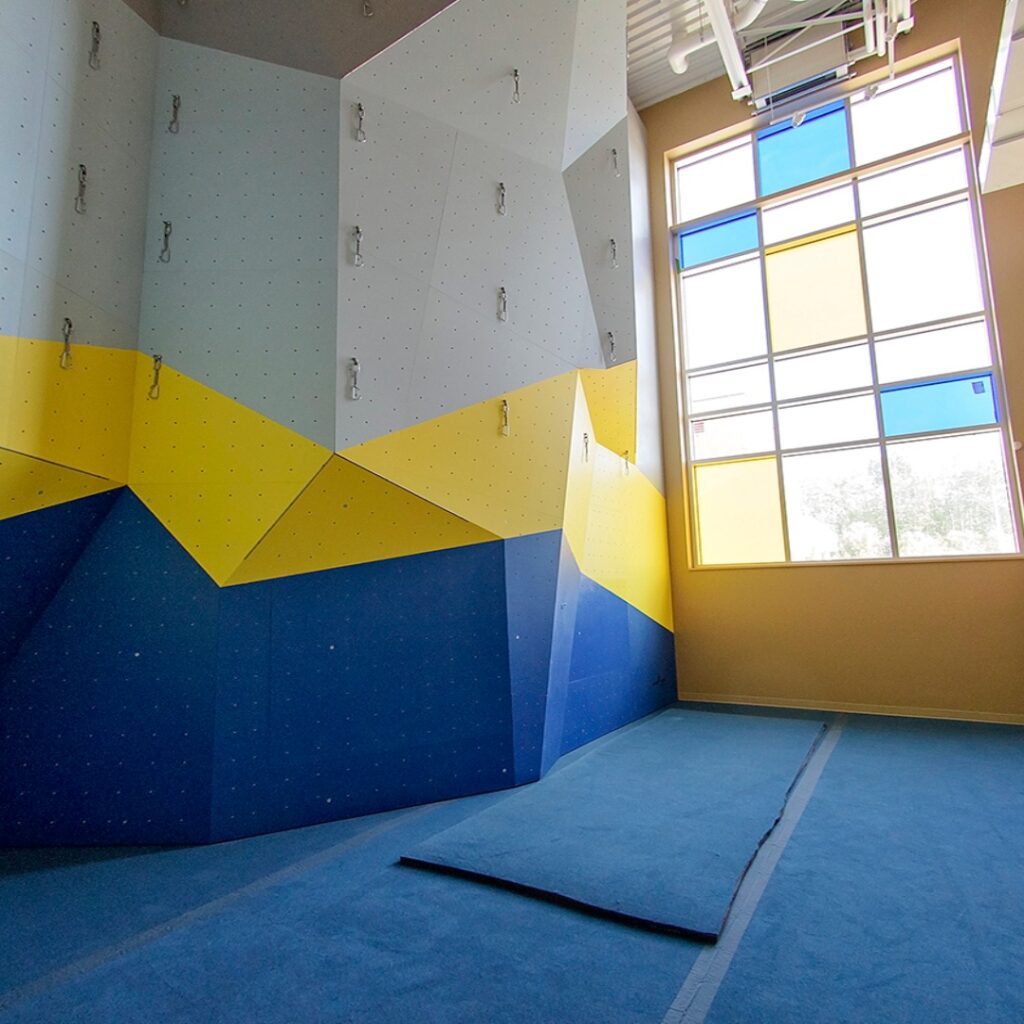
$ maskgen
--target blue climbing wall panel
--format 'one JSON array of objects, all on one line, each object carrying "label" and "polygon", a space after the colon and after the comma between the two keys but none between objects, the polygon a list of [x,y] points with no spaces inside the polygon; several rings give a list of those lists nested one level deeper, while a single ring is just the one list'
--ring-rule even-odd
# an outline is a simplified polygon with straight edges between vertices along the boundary
[{"label": "blue climbing wall panel", "polygon": [[0,670],[8,663],[40,614],[58,590],[65,577],[110,508],[118,492],[110,491],[0,520]]},{"label": "blue climbing wall panel", "polygon": [[561,753],[566,753],[596,738],[669,704],[676,699],[673,634],[612,593],[585,577],[581,578],[561,748]]},{"label": "blue climbing wall panel", "polygon": [[507,540],[504,545],[507,601],[509,660],[512,708],[512,723],[515,753],[515,784],[536,780],[541,775],[541,757],[551,681],[552,642],[555,632],[560,560],[563,544],[561,530]]},{"label": "blue climbing wall panel", "polygon": [[671,634],[581,574],[560,531],[219,589],[140,501],[126,490],[120,494],[0,678],[0,844],[186,843],[216,841],[507,787],[538,778],[561,754],[674,699]]},{"label": "blue climbing wall panel", "polygon": [[222,647],[235,653],[222,664],[214,827],[215,838],[308,824],[505,787],[512,783],[513,767],[502,542],[494,542],[242,586],[225,590]]},{"label": "blue climbing wall panel", "polygon": [[8,667],[0,687],[0,844],[178,843],[205,841],[209,835],[210,775],[212,762],[219,589],[132,493],[124,490]]}]

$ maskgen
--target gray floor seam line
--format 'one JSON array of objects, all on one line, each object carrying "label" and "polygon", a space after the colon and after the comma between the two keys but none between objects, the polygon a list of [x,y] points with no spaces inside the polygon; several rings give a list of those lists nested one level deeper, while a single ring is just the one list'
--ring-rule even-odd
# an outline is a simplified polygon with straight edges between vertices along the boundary
[{"label": "gray floor seam line", "polygon": [[834,719],[792,790],[779,822],[762,846],[741,883],[725,926],[717,943],[702,950],[670,1007],[662,1019],[661,1024],[703,1024],[748,926],[779,860],[814,792],[823,771],[842,734],[846,716],[841,714]]},{"label": "gray floor seam line", "polygon": [[248,896],[271,888],[280,882],[327,863],[336,857],[436,808],[439,804],[433,803],[414,809],[289,865],[233,891],[161,923],[120,942],[100,949],[34,980],[0,994],[0,1012],[5,1012],[16,1004],[40,995],[53,988],[83,975],[123,955],[197,921],[205,919]]}]

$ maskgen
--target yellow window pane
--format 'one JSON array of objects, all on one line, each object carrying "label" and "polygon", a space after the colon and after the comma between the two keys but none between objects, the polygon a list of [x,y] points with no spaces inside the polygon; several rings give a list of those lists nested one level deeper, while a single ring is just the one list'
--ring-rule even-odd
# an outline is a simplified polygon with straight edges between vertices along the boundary
[{"label": "yellow window pane", "polygon": [[774,351],[782,351],[856,337],[866,333],[865,310],[857,234],[852,227],[808,242],[779,246],[766,251],[766,274],[772,347]]},{"label": "yellow window pane", "polygon": [[777,465],[774,457],[704,464],[694,467],[696,523],[699,562],[704,565],[776,562],[785,560]]}]

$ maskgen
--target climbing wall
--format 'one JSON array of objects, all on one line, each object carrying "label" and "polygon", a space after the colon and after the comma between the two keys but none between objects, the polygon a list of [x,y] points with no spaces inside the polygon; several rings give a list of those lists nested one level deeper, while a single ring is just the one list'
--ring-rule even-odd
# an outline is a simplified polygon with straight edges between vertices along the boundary
[{"label": "climbing wall", "polygon": [[604,0],[578,0],[564,146],[561,166],[563,170],[572,165],[595,142],[616,126],[628,102],[623,69],[626,65],[626,36],[623,18]]},{"label": "climbing wall", "polygon": [[[600,59],[609,36],[621,43],[622,14],[606,3],[534,2],[525,5],[462,0],[343,80],[342,95],[337,448],[343,448],[580,367],[604,365],[599,332],[561,169],[570,123],[574,146],[603,121],[596,108],[609,89],[587,92],[587,82],[600,76]],[[618,75],[610,93],[621,87],[620,110],[624,104],[624,77]],[[531,31],[531,17],[546,26],[543,34]],[[570,82],[578,83],[570,117]]]},{"label": "climbing wall", "polygon": [[[135,349],[137,342],[142,255],[150,145],[150,120],[157,34],[120,0],[9,0],[4,9],[3,59],[0,68],[4,97],[0,117],[4,146],[0,161],[0,227],[1,334],[37,339],[61,339],[64,317],[73,320],[73,342]],[[81,166],[85,166],[85,188],[79,212],[74,212]],[[99,27],[98,45],[93,56],[93,23]]]},{"label": "climbing wall", "polygon": [[103,520],[115,490],[127,480],[132,388],[135,376],[157,34],[120,0],[5,0],[0,45],[0,275],[0,669],[14,655]]},{"label": "climbing wall", "polygon": [[[21,334],[31,231],[20,256],[0,243],[0,318],[18,323],[0,352],[0,593],[18,605],[0,626],[0,843],[211,842],[534,781],[565,752],[675,699],[670,596],[653,351],[642,141],[625,101],[624,13],[618,0],[467,0],[410,4],[403,18],[434,17],[386,49],[355,60],[373,38],[393,42],[400,19],[382,3],[359,19],[327,68],[327,48],[269,39],[281,13],[256,3],[241,27],[239,3],[163,7],[173,39],[160,39],[118,0],[95,0],[128,17],[149,77],[128,97],[90,99],[99,119],[87,134],[153,153],[149,176],[129,166],[131,200],[92,270],[53,257],[48,291],[96,286],[112,318],[132,299],[142,333],[62,339],[64,306],[37,337]],[[34,6],[18,0],[18,34],[54,45],[57,10],[91,28],[94,6],[54,3],[42,30]],[[53,146],[67,162],[78,130],[66,119],[52,128]],[[121,47],[115,30],[102,34],[100,67],[109,69]],[[134,251],[134,293],[109,271]],[[338,24],[338,11],[314,6],[310,24]],[[22,212],[14,172],[0,186]],[[41,220],[73,233],[73,213]],[[149,121],[134,124],[140,98]]]},{"label": "climbing wall", "polygon": [[[143,290],[141,348],[162,355],[170,366],[319,443],[333,445],[337,266],[338,150],[338,86],[335,80],[164,38],[160,44],[160,60],[151,125],[153,154]],[[170,225],[168,244],[164,244],[165,223]],[[174,96],[181,101],[175,117]]]},{"label": "climbing wall", "polygon": [[594,311],[599,328],[606,366],[636,359],[636,343],[633,280],[633,247],[631,213],[629,202],[630,188],[628,121],[624,116],[610,131],[586,150],[565,172],[564,176]]}]

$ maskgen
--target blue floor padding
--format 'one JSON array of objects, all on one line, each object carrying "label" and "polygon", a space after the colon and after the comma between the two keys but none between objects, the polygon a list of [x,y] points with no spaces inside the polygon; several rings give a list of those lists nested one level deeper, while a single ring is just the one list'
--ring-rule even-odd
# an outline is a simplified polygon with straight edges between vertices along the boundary
[{"label": "blue floor padding", "polygon": [[822,722],[709,713],[671,708],[621,733],[532,786],[520,790],[463,823],[403,852],[405,863],[471,876],[642,924],[707,939],[717,938],[746,866],[777,819],[789,790],[823,730]]},{"label": "blue floor padding", "polygon": [[[499,793],[213,846],[170,850],[21,850],[0,853],[0,1024],[409,1024],[659,1024],[701,953],[715,948],[581,914],[491,886],[395,865],[401,852],[511,798]],[[717,1024],[1018,1024],[1024,1019],[1024,734],[1020,728],[851,717],[763,895],[705,1021]],[[551,779],[647,724],[642,723],[562,759]],[[734,719],[771,722],[763,710],[727,711]],[[749,744],[751,760],[765,757],[763,746]]]},{"label": "blue floor padding", "polygon": [[71,961],[129,939],[140,931],[151,928],[360,833],[387,814],[292,830],[211,846],[168,848],[57,848],[0,850],[0,968],[0,992],[29,983]]},{"label": "blue floor padding", "polygon": [[885,719],[851,718],[779,863],[707,1017],[708,1024],[761,1021],[777,1024],[1021,1024],[1024,1012],[1024,729],[1009,727]]},{"label": "blue floor padding", "polygon": [[[695,943],[633,929],[489,887],[399,867],[395,862],[401,850],[452,824],[496,798],[492,795],[361,820],[364,831],[375,820],[394,821],[395,827],[329,861],[233,902],[212,916],[197,919],[0,1011],[0,1024],[95,1024],[98,1020],[129,1024],[419,1024],[647,1024],[658,1021],[702,948]],[[181,879],[186,886],[189,855],[204,857],[205,870],[225,880],[242,851],[266,840],[258,839],[182,852]],[[110,871],[110,897],[144,908],[147,892],[141,875],[125,875],[131,884],[118,886],[117,870]],[[43,898],[47,916],[56,914],[57,893],[46,885]],[[69,867],[68,888],[73,889],[79,868]],[[26,904],[17,915],[24,924],[32,913]],[[301,831],[326,833],[338,824]],[[212,859],[221,851],[231,854],[219,864]],[[104,915],[97,902],[91,908],[101,922]]]}]

